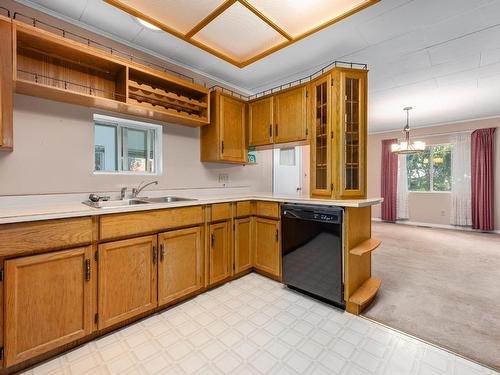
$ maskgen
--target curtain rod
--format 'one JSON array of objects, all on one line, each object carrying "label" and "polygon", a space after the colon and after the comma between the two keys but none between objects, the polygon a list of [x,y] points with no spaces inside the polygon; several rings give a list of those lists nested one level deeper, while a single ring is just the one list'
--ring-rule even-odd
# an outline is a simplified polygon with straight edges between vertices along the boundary
[{"label": "curtain rod", "polygon": [[473,129],[466,129],[468,130],[458,131],[454,131],[438,133],[426,135],[417,135],[413,134],[411,137],[412,139],[419,138],[426,138],[443,136],[448,135],[462,134],[467,133],[471,134],[476,129],[472,130]]}]

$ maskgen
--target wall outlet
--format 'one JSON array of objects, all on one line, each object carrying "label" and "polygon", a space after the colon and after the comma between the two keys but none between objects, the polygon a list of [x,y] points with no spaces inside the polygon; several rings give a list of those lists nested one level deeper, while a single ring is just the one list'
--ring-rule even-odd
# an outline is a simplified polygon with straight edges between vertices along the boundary
[{"label": "wall outlet", "polygon": [[220,173],[218,176],[218,182],[221,183],[225,183],[229,182],[229,175],[225,173]]},{"label": "wall outlet", "polygon": [[446,216],[446,211],[445,210],[441,210],[441,215],[442,217]]}]

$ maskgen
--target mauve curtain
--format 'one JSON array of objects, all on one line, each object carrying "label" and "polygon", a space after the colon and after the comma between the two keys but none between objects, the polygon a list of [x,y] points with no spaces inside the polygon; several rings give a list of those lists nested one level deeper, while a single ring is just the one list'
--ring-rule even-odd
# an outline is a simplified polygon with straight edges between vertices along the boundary
[{"label": "mauve curtain", "polygon": [[384,199],[382,206],[382,220],[395,222],[397,219],[397,188],[398,166],[398,154],[392,152],[391,149],[392,144],[397,143],[397,139],[382,140],[382,154],[381,177],[381,194]]},{"label": "mauve curtain", "polygon": [[473,132],[471,138],[471,165],[472,217],[472,228],[487,231],[494,231],[494,216],[493,207],[494,203],[493,199],[494,189],[494,138],[495,128],[489,128],[485,129],[480,129]]}]

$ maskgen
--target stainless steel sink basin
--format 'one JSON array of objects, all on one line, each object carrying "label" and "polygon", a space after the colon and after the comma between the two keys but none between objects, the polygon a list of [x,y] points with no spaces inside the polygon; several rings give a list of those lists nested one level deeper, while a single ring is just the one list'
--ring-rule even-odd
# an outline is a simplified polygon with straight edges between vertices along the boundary
[{"label": "stainless steel sink basin", "polygon": [[154,202],[150,202],[143,199],[126,199],[122,200],[113,200],[93,202],[89,200],[90,201],[86,201],[82,202],[84,204],[94,208],[108,208],[128,206],[146,204],[152,203]]},{"label": "stainless steel sink basin", "polygon": [[163,197],[143,198],[140,199],[143,200],[149,203],[167,203],[183,201],[193,201],[197,199],[172,196],[165,196]]},{"label": "stainless steel sink basin", "polygon": [[90,201],[90,200],[82,202],[84,204],[91,207],[96,208],[110,208],[127,206],[147,204],[162,203],[170,203],[182,201],[193,201],[197,199],[172,196],[164,196],[164,197],[142,198],[144,197],[138,198],[119,200],[109,200],[105,201],[103,200],[96,202]]}]

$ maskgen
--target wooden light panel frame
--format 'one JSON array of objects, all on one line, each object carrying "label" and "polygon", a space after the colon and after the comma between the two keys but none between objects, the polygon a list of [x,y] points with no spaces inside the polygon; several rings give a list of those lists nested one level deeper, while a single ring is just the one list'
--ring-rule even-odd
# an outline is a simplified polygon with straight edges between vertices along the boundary
[{"label": "wooden light panel frame", "polygon": [[[109,4],[131,15],[139,18],[159,28],[164,31],[181,39],[218,57],[240,68],[242,68],[259,60],[306,37],[311,35],[335,23],[379,2],[381,0],[369,0],[338,16],[295,37],[282,28],[257,9],[248,0],[227,0],[205,17],[187,32],[183,33],[157,20],[152,16],[141,12],[119,0],[104,0]],[[236,59],[212,47],[193,38],[198,32],[204,28],[235,3],[239,3],[249,10],[261,20],[285,38],[286,40],[251,57],[242,61]]]}]

